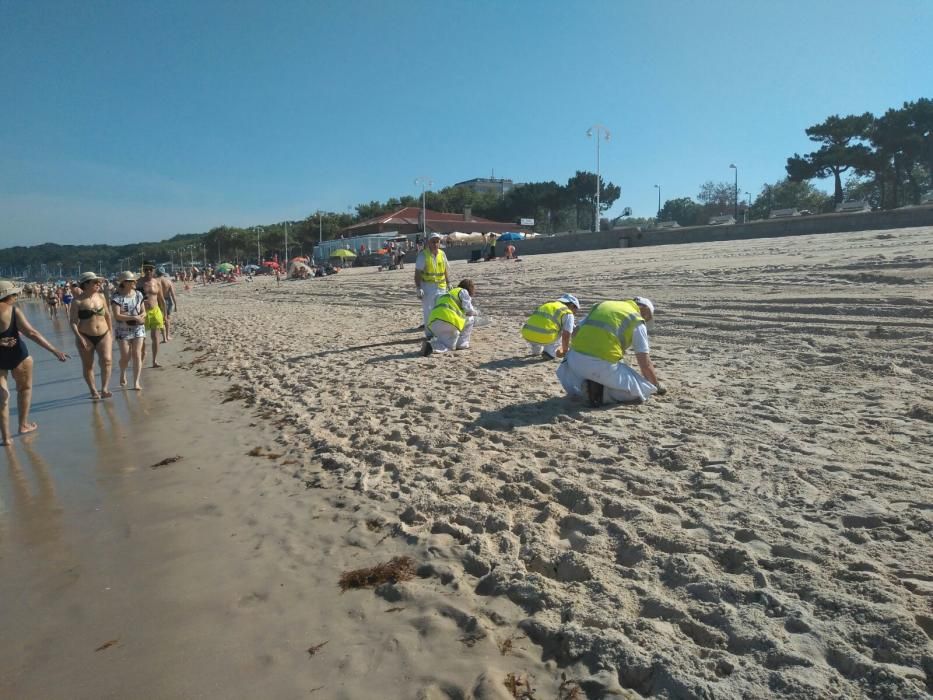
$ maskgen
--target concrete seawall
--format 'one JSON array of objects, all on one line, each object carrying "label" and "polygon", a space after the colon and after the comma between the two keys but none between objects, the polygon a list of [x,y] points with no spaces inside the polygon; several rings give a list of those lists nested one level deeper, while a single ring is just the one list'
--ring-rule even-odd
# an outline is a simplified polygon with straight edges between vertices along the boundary
[{"label": "concrete seawall", "polygon": [[[869,230],[880,230],[933,225],[933,204],[902,209],[852,214],[829,214],[781,219],[772,219],[734,225],[688,227],[660,230],[617,229],[595,233],[586,232],[560,235],[515,243],[519,255],[524,256],[537,254],[613,248],[762,238]],[[475,246],[456,246],[445,249],[448,259],[455,260],[469,259],[472,251],[479,248]],[[497,254],[503,255],[505,243],[497,245]]]}]

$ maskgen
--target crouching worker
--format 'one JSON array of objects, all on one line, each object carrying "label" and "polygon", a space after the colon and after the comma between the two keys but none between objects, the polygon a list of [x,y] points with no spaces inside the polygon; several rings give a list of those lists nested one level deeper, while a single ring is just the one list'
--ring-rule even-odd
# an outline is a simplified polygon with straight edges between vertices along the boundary
[{"label": "crouching worker", "polygon": [[[667,392],[660,384],[649,356],[649,346],[646,322],[652,320],[655,306],[648,298],[635,297],[631,300],[601,302],[593,308],[577,329],[566,357],[557,370],[557,376],[568,395],[584,397],[595,407],[605,402],[642,403],[655,393],[662,395]],[[624,352],[631,347],[635,353],[641,375],[623,361]]]},{"label": "crouching worker", "polygon": [[422,355],[427,356],[434,352],[444,352],[469,348],[471,335],[476,317],[476,311],[472,304],[472,297],[475,293],[475,283],[470,279],[463,279],[458,286],[437,297],[435,304],[428,318],[428,329],[432,336],[422,343]]},{"label": "crouching worker", "polygon": [[568,351],[575,324],[574,312],[580,310],[580,303],[573,294],[564,294],[558,300],[543,304],[531,315],[524,325],[521,332],[523,338],[528,342],[530,354],[537,356],[541,355],[550,359],[565,356]]}]

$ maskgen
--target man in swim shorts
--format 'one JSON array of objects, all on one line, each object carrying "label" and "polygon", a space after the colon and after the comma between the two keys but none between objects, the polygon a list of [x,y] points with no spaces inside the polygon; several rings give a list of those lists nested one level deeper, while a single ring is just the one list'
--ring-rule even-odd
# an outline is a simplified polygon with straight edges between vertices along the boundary
[{"label": "man in swim shorts", "polygon": [[156,273],[157,279],[161,285],[163,294],[165,301],[166,311],[164,321],[164,328],[162,332],[162,338],[163,342],[167,342],[171,340],[170,327],[170,319],[174,311],[177,311],[177,302],[173,283],[171,279],[167,274],[164,268],[160,267]]},{"label": "man in swim shorts", "polygon": [[144,296],[145,312],[145,329],[150,332],[152,344],[152,366],[156,368],[161,367],[157,360],[161,332],[165,326],[164,320],[165,314],[165,298],[160,280],[154,277],[154,265],[150,263],[144,263],[143,268],[144,275],[138,285]]}]

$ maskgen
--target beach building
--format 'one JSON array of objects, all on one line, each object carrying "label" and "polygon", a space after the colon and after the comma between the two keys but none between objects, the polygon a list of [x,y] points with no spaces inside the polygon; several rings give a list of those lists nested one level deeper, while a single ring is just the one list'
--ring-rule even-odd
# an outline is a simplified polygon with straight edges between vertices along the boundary
[{"label": "beach building", "polygon": [[481,233],[515,231],[522,232],[526,230],[512,222],[501,222],[473,216],[470,207],[465,207],[463,213],[438,212],[428,209],[426,213],[426,228],[422,224],[422,209],[418,207],[404,207],[361,222],[341,230],[341,235],[352,237],[390,232],[396,235],[415,235],[425,230],[429,233],[436,232],[444,235],[452,232],[473,233]]},{"label": "beach building", "polygon": [[477,178],[457,183],[453,187],[464,187],[478,193],[492,193],[503,196],[516,185],[511,179],[499,179],[491,177],[489,178]]}]

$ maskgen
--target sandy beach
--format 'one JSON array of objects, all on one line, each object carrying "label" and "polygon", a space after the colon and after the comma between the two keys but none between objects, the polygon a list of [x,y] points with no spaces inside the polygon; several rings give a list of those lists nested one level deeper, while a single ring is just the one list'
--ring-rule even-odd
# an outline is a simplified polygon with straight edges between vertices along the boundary
[{"label": "sandy beach", "polygon": [[[913,229],[532,256],[519,262],[452,263],[451,278],[473,277],[483,320],[468,351],[421,358],[412,265],[401,271],[354,269],[323,279],[198,287],[181,295],[178,334],[164,356],[173,367],[144,374],[145,398],[136,439],[98,407],[104,432],[121,428],[121,438],[83,467],[98,483],[106,525],[88,504],[77,528],[61,527],[51,546],[2,528],[4,624],[0,697],[86,697],[566,698],[575,697],[927,697],[933,690],[933,380],[933,228]],[[658,308],[651,332],[653,362],[670,392],[639,407],[591,408],[563,397],[553,363],[528,357],[517,329],[534,307],[565,292],[577,294],[586,309],[599,300],[649,296]],[[341,593],[336,582],[345,570],[377,564],[399,554],[413,557],[418,573],[412,581]],[[26,445],[18,444],[12,483],[30,468]],[[176,454],[184,459],[154,470],[149,466]],[[516,694],[527,677],[535,693]],[[33,564],[10,572],[18,556]]]}]

